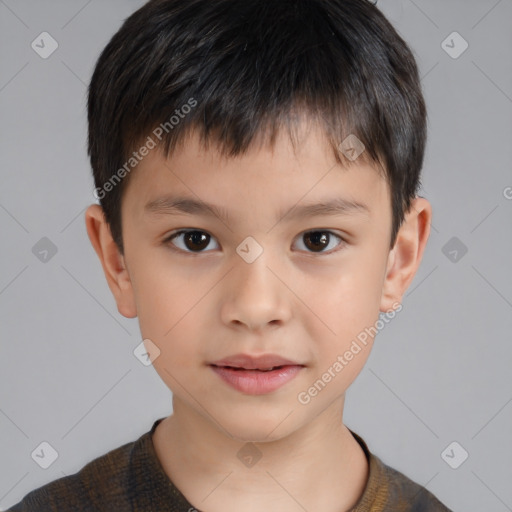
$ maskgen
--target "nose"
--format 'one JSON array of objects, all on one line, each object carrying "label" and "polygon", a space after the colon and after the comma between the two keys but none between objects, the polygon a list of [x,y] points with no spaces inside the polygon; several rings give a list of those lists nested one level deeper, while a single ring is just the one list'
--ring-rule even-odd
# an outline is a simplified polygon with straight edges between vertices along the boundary
[{"label": "nose", "polygon": [[242,327],[254,331],[259,331],[269,328],[274,328],[287,322],[291,316],[291,291],[287,288],[285,276],[281,276],[271,263],[266,250],[254,262],[248,263],[240,258],[236,263],[234,269],[227,275],[228,283],[224,291],[223,301],[221,313],[223,322],[228,326]]}]

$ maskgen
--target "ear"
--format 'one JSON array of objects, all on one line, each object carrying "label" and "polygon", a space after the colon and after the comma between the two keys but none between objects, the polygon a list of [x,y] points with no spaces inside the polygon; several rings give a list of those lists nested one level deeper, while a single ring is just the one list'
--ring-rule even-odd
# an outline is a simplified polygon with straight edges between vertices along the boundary
[{"label": "ear", "polygon": [[421,262],[423,254],[430,232],[432,213],[431,205],[426,199],[418,197],[413,200],[409,209],[399,230],[395,244],[388,257],[388,262],[381,299],[380,311],[385,312],[396,308],[396,303],[401,303],[403,295],[412,281]]},{"label": "ear", "polygon": [[128,318],[136,317],[137,313],[132,284],[124,259],[112,237],[110,228],[106,221],[102,207],[96,204],[88,206],[85,215],[85,220],[88,236],[100,260],[109,287],[116,301],[118,310],[120,314]]}]

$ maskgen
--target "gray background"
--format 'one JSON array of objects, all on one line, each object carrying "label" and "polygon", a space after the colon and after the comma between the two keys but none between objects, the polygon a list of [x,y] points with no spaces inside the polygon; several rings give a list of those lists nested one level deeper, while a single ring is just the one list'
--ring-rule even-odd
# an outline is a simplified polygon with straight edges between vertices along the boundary
[{"label": "gray background", "polygon": [[[379,333],[370,360],[348,393],[345,415],[346,424],[366,439],[371,450],[386,462],[429,489],[454,511],[512,511],[512,334],[512,63],[512,0],[455,1],[379,0],[378,4],[408,42],[417,56],[429,112],[429,134],[422,193],[433,205],[432,233],[421,268],[403,301],[403,310]],[[86,88],[99,53],[126,17],[143,4],[143,0],[68,0],[28,1],[0,0],[0,53],[1,162],[0,219],[2,243],[0,281],[1,340],[0,381],[0,507],[7,509],[31,490],[57,478],[74,473],[92,459],[147,432],[155,419],[171,414],[171,394],[151,366],[143,366],[132,352],[141,341],[137,320],[120,316],[85,231],[83,211],[95,199],[86,148]],[[52,444],[59,456],[48,469],[41,469],[30,455],[43,440]],[[30,46],[43,30],[49,32],[60,46],[48,59],[41,58]],[[52,241],[58,251],[45,257],[35,249],[43,236]],[[445,50],[456,52],[462,48],[460,39],[444,39],[455,30],[470,44],[466,51],[454,59]],[[470,455],[456,470],[449,466],[461,463],[464,449]],[[455,440],[458,445],[443,452]]]}]

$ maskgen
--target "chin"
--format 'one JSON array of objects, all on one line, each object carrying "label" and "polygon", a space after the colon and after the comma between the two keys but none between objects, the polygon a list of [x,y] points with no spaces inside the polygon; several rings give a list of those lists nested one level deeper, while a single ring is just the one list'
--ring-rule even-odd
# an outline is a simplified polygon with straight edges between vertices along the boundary
[{"label": "chin", "polygon": [[295,431],[297,426],[286,419],[287,414],[277,414],[269,412],[266,416],[263,412],[257,413],[250,413],[244,414],[238,411],[237,416],[228,418],[226,417],[220,422],[233,438],[240,442],[265,443],[276,441],[286,437]]}]

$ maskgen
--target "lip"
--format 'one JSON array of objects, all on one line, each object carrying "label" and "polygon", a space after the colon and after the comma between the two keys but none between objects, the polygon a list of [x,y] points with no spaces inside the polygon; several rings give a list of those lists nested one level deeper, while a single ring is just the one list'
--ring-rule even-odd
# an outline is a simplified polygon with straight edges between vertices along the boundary
[{"label": "lip", "polygon": [[239,369],[210,365],[212,369],[222,380],[235,389],[243,393],[254,395],[260,395],[270,393],[278,389],[294,378],[304,367],[299,365],[291,365],[283,366],[278,369],[267,371]]},{"label": "lip", "polygon": [[[212,369],[222,380],[233,388],[240,392],[252,395],[260,395],[269,393],[277,390],[293,379],[305,366],[296,362],[281,357],[273,354],[266,354],[258,356],[252,356],[245,354],[237,354],[215,362],[209,365]],[[263,371],[262,370],[273,367],[279,367],[273,370]]]}]

